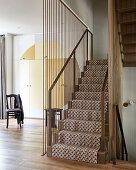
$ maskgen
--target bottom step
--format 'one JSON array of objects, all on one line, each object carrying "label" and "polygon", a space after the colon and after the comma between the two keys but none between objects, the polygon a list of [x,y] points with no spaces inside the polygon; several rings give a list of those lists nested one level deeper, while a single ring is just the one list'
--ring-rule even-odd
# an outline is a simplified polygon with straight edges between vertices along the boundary
[{"label": "bottom step", "polygon": [[73,160],[85,162],[94,163],[98,163],[98,158],[97,160],[98,154],[98,152],[99,148],[95,148],[81,147],[68,145],[62,144],[56,144],[52,146],[52,157],[54,157],[64,159]]}]

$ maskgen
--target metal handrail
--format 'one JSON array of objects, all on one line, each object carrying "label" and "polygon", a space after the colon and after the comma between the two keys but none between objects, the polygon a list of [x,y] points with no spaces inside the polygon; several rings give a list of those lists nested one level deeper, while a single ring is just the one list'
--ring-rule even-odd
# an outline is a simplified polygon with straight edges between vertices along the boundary
[{"label": "metal handrail", "polygon": [[120,130],[122,139],[122,160],[124,160],[124,151],[125,149],[126,159],[128,162],[128,154],[127,150],[126,143],[123,130],[121,119],[118,105],[116,105],[116,110],[117,118],[119,125]]},{"label": "metal handrail", "polygon": [[49,103],[49,112],[48,127],[48,136],[49,134],[48,139],[48,146],[51,146],[52,137],[51,132],[51,127],[50,129],[51,125],[51,119],[52,115],[51,104],[51,93],[54,87],[62,74],[66,67],[70,61],[73,55],[75,55],[75,52],[78,47],[80,44],[82,40],[86,34],[86,33],[90,33],[92,37],[92,35],[93,35],[90,30],[86,29],[78,42],[68,58],[65,63],[61,70],[54,81],[49,90],[49,97],[48,95]]},{"label": "metal handrail", "polygon": [[101,142],[101,150],[104,151],[105,151],[105,106],[104,108],[105,104],[105,91],[106,85],[108,78],[108,67],[107,69],[104,81],[101,93],[101,101],[102,115],[101,121],[102,123],[102,127],[101,136],[102,134],[101,139],[102,137]]}]

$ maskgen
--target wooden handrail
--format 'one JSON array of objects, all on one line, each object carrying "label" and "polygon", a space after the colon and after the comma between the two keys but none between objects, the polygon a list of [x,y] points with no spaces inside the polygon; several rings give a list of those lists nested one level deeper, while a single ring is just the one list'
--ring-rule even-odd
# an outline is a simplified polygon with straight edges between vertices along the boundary
[{"label": "wooden handrail", "polygon": [[124,160],[124,151],[125,149],[126,159],[128,162],[128,154],[127,150],[126,143],[123,130],[121,119],[118,105],[116,105],[116,110],[117,118],[119,125],[120,130],[122,139],[122,160]]},{"label": "wooden handrail", "polygon": [[102,125],[101,138],[101,150],[104,151],[105,151],[105,89],[108,78],[108,67],[107,69],[104,81],[101,93],[101,102],[102,116],[101,121]]},{"label": "wooden handrail", "polygon": [[81,24],[82,22],[82,25],[86,26],[84,27],[88,29],[88,26],[78,17],[75,13],[64,1],[60,0],[59,1],[73,14],[80,22]]},{"label": "wooden handrail", "polygon": [[60,77],[65,69],[67,65],[71,59],[79,45],[82,40],[87,32],[90,32],[88,33],[93,34],[87,29],[86,29],[80,39],[75,47],[68,58],[61,70],[56,78],[50,88],[49,91],[53,91],[52,90]]}]

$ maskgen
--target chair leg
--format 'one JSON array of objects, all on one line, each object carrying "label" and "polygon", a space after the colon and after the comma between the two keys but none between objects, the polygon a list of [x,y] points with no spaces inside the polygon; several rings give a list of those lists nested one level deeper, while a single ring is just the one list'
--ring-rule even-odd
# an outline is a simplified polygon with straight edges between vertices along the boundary
[{"label": "chair leg", "polygon": [[7,127],[8,129],[9,119],[9,115],[7,113]]},{"label": "chair leg", "polygon": [[20,123],[20,129],[21,127],[21,121],[22,123],[21,118],[21,112],[19,117]]}]

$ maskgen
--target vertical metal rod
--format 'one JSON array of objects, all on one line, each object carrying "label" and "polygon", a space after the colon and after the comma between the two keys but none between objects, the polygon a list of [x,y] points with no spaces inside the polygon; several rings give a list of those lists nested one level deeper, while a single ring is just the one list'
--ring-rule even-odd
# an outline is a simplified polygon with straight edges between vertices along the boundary
[{"label": "vertical metal rod", "polygon": [[44,4],[45,8],[45,36],[44,34],[45,37],[43,43],[45,45],[43,45],[45,48],[45,53],[43,65],[44,65],[43,69],[44,71],[44,75],[43,73],[44,80],[43,78],[44,85],[43,86],[44,88],[43,95],[44,93],[43,97],[44,99],[43,104],[44,108],[44,112],[45,124],[44,122],[45,130],[45,155],[47,151],[46,150],[46,117],[45,113],[46,101],[46,95],[47,95],[45,87],[45,83],[46,79],[45,80],[46,72],[46,66],[45,68],[46,57],[45,59],[47,48],[46,47],[46,43],[47,35],[46,37],[47,33],[46,34],[47,30],[46,27],[47,29],[47,15],[46,11],[47,7],[46,4],[47,6],[46,1],[46,0],[45,1],[45,6]]},{"label": "vertical metal rod", "polygon": [[87,33],[87,45],[86,43],[87,49],[87,62],[88,60],[88,30]]},{"label": "vertical metal rod", "polygon": [[73,60],[73,71],[74,75],[73,76],[73,92],[75,92],[75,88],[76,82],[75,83],[76,79],[76,64],[75,66],[76,62],[75,52],[74,51]]},{"label": "vertical metal rod", "polygon": [[[51,121],[52,115],[51,106],[52,106],[51,102],[52,100],[51,95],[52,95],[50,90],[49,91],[49,109],[48,124],[48,146],[51,146],[52,142],[52,135],[51,128],[52,124]],[[50,71],[51,64],[50,60],[51,58],[51,54],[50,51],[51,53],[50,44],[50,30],[51,32],[50,27],[50,19],[51,21],[50,14],[50,0],[49,1],[49,87],[50,89],[51,82],[51,69]]]},{"label": "vertical metal rod", "polygon": [[[61,60],[60,64],[61,62],[60,66],[61,64],[60,70],[62,68],[63,64],[63,56],[64,58],[63,53],[63,45],[64,47],[63,38],[63,6],[61,3]],[[63,73],[62,76],[60,78],[60,97],[61,95],[60,108],[61,108],[63,101],[62,96],[63,98],[63,80],[62,82],[63,78]]]},{"label": "vertical metal rod", "polygon": [[[61,17],[60,10],[60,0],[58,3],[58,46],[59,44],[58,51],[58,72],[60,72],[60,58],[61,60],[60,56],[61,58],[60,53],[60,47],[61,43],[60,42],[61,40],[60,35],[61,37],[60,26],[60,15]],[[58,81],[58,94],[60,94],[60,78]],[[58,95],[58,109],[60,106],[60,98]]]},{"label": "vertical metal rod", "polygon": [[93,60],[93,34],[91,34],[91,60]]},{"label": "vertical metal rod", "polygon": [[[52,42],[53,38],[53,2],[54,1],[50,0],[51,2],[51,9],[50,7],[51,11],[51,86],[53,82],[53,75],[54,71],[53,66],[53,43],[52,45],[53,41]],[[51,107],[53,110],[54,105],[54,101],[53,90],[52,93],[52,102],[51,100],[52,104]],[[52,141],[53,144],[54,140],[54,126],[53,128],[52,135],[53,133],[52,138],[53,138]],[[53,119],[54,115],[54,112],[52,112],[52,125],[54,125]]]},{"label": "vertical metal rod", "polygon": [[44,18],[45,20],[44,15],[44,9],[45,11],[44,6],[44,0],[43,1],[43,156],[45,154],[44,149],[44,144],[45,146],[44,139],[45,139],[44,134],[45,136],[44,131],[44,125],[45,127],[44,122]]},{"label": "vertical metal rod", "polygon": [[102,136],[101,139],[101,149],[104,153],[105,149],[105,109],[104,111],[105,106],[105,102],[104,91],[102,91],[101,94],[101,103],[102,115],[100,116],[102,116],[101,120],[101,124],[102,128],[101,135]]},{"label": "vertical metal rod", "polygon": [[124,160],[124,140],[122,135],[122,160]]},{"label": "vertical metal rod", "polygon": [[[57,36],[59,34],[57,33],[58,29],[57,23],[59,22],[57,22],[58,16],[58,2],[57,4],[58,0],[56,0],[56,63],[55,76],[57,76],[57,59],[58,49],[57,51],[58,45],[57,46],[58,42]],[[57,107],[57,84],[55,85],[56,89],[56,94],[55,92],[56,98],[56,109]]]}]

